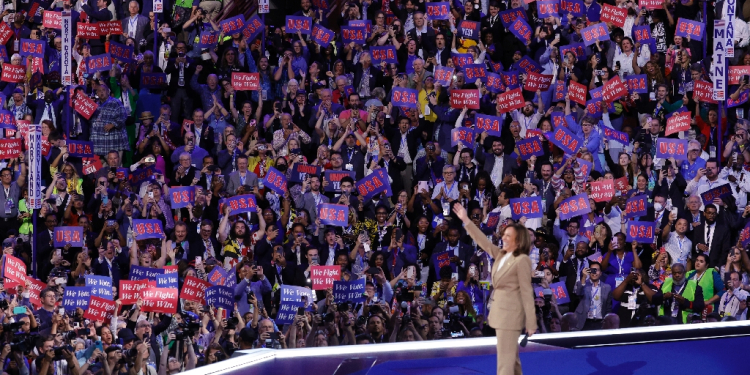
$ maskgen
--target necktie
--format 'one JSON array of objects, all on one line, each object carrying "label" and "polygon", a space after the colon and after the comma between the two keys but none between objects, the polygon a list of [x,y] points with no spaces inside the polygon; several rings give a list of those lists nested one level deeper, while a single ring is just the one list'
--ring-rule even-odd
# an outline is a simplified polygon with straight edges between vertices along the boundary
[{"label": "necktie", "polygon": [[712,240],[711,235],[712,226],[708,226],[707,228],[706,243],[707,241],[708,250],[710,253],[711,244]]}]

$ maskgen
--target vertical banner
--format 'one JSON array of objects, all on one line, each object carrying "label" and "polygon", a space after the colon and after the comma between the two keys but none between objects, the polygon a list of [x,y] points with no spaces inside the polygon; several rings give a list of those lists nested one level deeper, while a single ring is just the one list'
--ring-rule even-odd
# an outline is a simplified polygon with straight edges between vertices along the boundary
[{"label": "vertical banner", "polygon": [[725,47],[727,39],[726,36],[726,22],[723,20],[714,20],[713,53],[713,61],[709,75],[712,79],[713,83],[713,99],[722,101],[726,99],[726,54]]},{"label": "vertical banner", "polygon": [[28,198],[27,206],[31,209],[40,209],[42,201],[41,184],[42,179],[41,175],[42,147],[42,138],[41,125],[31,124],[29,127],[29,168],[27,184],[28,182]]},{"label": "vertical banner", "polygon": [[61,69],[61,82],[63,86],[68,86],[73,84],[72,67],[72,48],[73,44],[72,33],[72,27],[71,12],[64,10],[61,13],[61,32],[62,46]]}]

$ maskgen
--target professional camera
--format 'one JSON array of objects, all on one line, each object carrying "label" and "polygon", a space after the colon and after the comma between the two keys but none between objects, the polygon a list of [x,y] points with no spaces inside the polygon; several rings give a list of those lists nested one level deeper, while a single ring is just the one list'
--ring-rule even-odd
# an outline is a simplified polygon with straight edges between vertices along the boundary
[{"label": "professional camera", "polygon": [[[465,336],[463,328],[461,324],[464,318],[461,317],[459,313],[459,306],[450,306],[449,310],[448,319],[447,318],[448,323],[444,325],[443,332],[443,337],[448,338],[460,338]],[[464,322],[464,326],[468,323]]]},{"label": "professional camera", "polygon": [[8,323],[2,324],[2,326],[3,332],[11,332],[16,331],[22,327],[23,323],[23,322],[18,321],[20,322]]},{"label": "professional camera", "polygon": [[[187,315],[183,317],[183,322],[178,324],[179,329],[175,330],[175,340],[182,340],[188,337],[192,337],[198,332],[200,328],[200,323],[193,321],[193,317]],[[228,329],[233,329],[239,323],[236,317],[228,319],[227,326]],[[230,323],[234,325],[230,328]]]},{"label": "professional camera", "polygon": [[236,328],[239,323],[239,321],[237,317],[232,317],[228,319],[227,320],[227,328],[228,330],[232,329],[236,329]]},{"label": "professional camera", "polygon": [[[26,354],[30,353],[34,346],[38,334],[16,333],[13,338],[10,347],[11,352],[14,352]],[[16,322],[11,324],[17,324]]]},{"label": "professional camera", "polygon": [[401,327],[402,331],[406,327],[408,326],[411,321],[411,317],[409,313],[408,312],[408,302],[404,301],[403,300],[400,304],[402,315]]},{"label": "professional camera", "polygon": [[337,311],[340,312],[347,312],[351,309],[352,305],[353,304],[349,301],[347,301],[337,305]]},{"label": "professional camera", "polygon": [[74,349],[70,345],[66,345],[66,346],[55,347],[53,348],[55,356],[52,361],[59,361],[63,359],[64,359],[63,350],[67,349],[69,353],[73,353]]},{"label": "professional camera", "polygon": [[3,311],[8,309],[9,305],[8,301],[4,299],[3,299],[1,300],[0,301],[0,310],[4,310]]}]

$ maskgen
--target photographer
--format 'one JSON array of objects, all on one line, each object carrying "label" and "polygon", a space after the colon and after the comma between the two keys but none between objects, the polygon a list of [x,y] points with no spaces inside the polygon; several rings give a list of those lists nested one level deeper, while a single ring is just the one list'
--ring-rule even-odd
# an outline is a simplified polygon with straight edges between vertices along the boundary
[{"label": "photographer", "polygon": [[31,373],[39,375],[58,375],[62,374],[75,375],[79,374],[78,362],[74,358],[71,352],[66,347],[54,347],[54,336],[40,336],[37,340],[35,351],[40,354],[31,365]]}]

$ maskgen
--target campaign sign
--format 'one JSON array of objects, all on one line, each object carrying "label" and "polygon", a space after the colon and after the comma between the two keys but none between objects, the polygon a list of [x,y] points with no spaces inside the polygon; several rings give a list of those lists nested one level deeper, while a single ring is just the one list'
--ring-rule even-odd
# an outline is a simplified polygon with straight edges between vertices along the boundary
[{"label": "campaign sign", "polygon": [[301,183],[309,176],[319,176],[321,172],[322,167],[314,165],[295,163],[291,176],[288,181],[293,182]]},{"label": "campaign sign", "polygon": [[750,242],[750,223],[749,221],[740,233],[739,238],[739,240],[743,248],[746,248],[747,246]]},{"label": "campaign sign", "polygon": [[554,102],[564,101],[567,94],[568,94],[568,90],[564,80],[559,80],[555,83],[554,88],[552,100]]},{"label": "campaign sign", "polygon": [[592,211],[589,202],[588,195],[585,193],[568,198],[561,202],[559,206],[560,212],[560,220],[568,220],[568,219],[586,214]]},{"label": "campaign sign", "polygon": [[5,45],[10,39],[14,34],[13,30],[11,28],[8,24],[4,22],[0,22],[0,44]]},{"label": "campaign sign", "polygon": [[130,266],[129,279],[132,280],[138,280],[145,279],[150,280],[155,282],[158,276],[159,275],[164,274],[164,270],[160,268],[152,268],[132,265]]},{"label": "campaign sign", "polygon": [[543,214],[542,204],[542,200],[540,196],[521,198],[510,199],[511,212],[513,220],[518,220],[522,217],[526,217],[527,219],[536,218],[542,218]]},{"label": "campaign sign", "polygon": [[[565,304],[570,302],[570,296],[568,295],[567,288],[564,281],[559,282],[550,284],[549,287],[552,291],[555,296],[556,301],[558,305]],[[534,293],[537,297],[544,298],[544,287],[535,287],[534,289]]]},{"label": "campaign sign", "polygon": [[727,108],[732,108],[743,104],[747,102],[749,97],[750,97],[750,92],[747,90],[743,90],[737,100],[732,99],[730,95],[729,97],[728,95],[726,103],[727,104]]},{"label": "campaign sign", "polygon": [[491,70],[496,73],[499,73],[504,70],[503,64],[500,62],[494,62],[490,59],[491,60],[488,60]]},{"label": "campaign sign", "polygon": [[615,188],[620,191],[622,195],[627,194],[627,193],[629,189],[629,185],[627,177],[622,177],[614,180]]},{"label": "campaign sign", "polygon": [[504,88],[504,84],[503,84],[501,76],[497,74],[487,72],[487,80],[485,84],[486,89],[491,92],[497,94],[503,92]]},{"label": "campaign sign", "polygon": [[610,180],[595,181],[590,183],[591,188],[591,192],[590,197],[596,202],[609,202],[615,194],[614,185],[614,180],[608,179]]},{"label": "campaign sign", "polygon": [[639,75],[630,75],[626,77],[626,85],[629,93],[631,94],[636,93],[640,94],[644,93],[648,93],[647,78],[646,74]]},{"label": "campaign sign", "polygon": [[205,290],[212,286],[210,283],[201,279],[191,276],[187,276],[185,280],[179,297],[183,299],[194,301],[202,303],[204,300],[205,294]]},{"label": "campaign sign", "polygon": [[398,63],[396,49],[392,44],[388,46],[375,46],[370,49],[374,65],[380,65],[383,61],[387,63]]},{"label": "campaign sign", "polygon": [[246,21],[245,26],[242,32],[243,36],[248,39],[248,44],[255,39],[262,30],[265,30],[265,25],[258,15],[256,14]]},{"label": "campaign sign", "polygon": [[524,9],[520,7],[514,8],[509,10],[503,11],[499,13],[500,19],[502,23],[505,28],[509,28],[516,19],[521,19],[528,20]]},{"label": "campaign sign", "polygon": [[219,285],[225,285],[227,280],[229,276],[228,272],[222,267],[214,267],[212,271],[207,275],[207,281],[214,286]]},{"label": "campaign sign", "polygon": [[445,251],[438,253],[433,253],[432,260],[436,275],[439,274],[441,268],[445,266],[449,266],[452,268],[452,272],[457,272],[457,265],[450,262],[450,258],[454,255],[453,251]]},{"label": "campaign sign", "polygon": [[457,36],[466,39],[479,40],[480,34],[480,23],[475,21],[461,20],[457,28]]},{"label": "campaign sign", "polygon": [[528,72],[524,86],[524,90],[534,92],[538,90],[543,91],[548,91],[551,85],[554,75],[544,75],[532,72]]},{"label": "campaign sign", "polygon": [[170,313],[176,313],[178,302],[178,290],[174,288],[167,288],[149,287],[141,290],[141,295],[143,303],[141,311],[145,312]]},{"label": "campaign sign", "polygon": [[273,319],[277,326],[289,324],[293,324],[296,316],[298,308],[304,307],[304,303],[300,301],[285,301],[280,304],[275,320]]},{"label": "campaign sign", "polygon": [[650,244],[655,243],[655,222],[639,221],[627,221],[628,226],[626,234],[626,242],[631,242],[636,241],[641,244]]},{"label": "campaign sign", "polygon": [[574,81],[570,81],[568,84],[568,93],[570,100],[577,103],[581,105],[586,105],[587,89],[585,85],[578,83]]},{"label": "campaign sign", "polygon": [[10,159],[18,157],[22,152],[21,145],[22,140],[17,138],[9,139],[0,140],[0,159]]},{"label": "campaign sign", "polygon": [[322,46],[322,47],[326,47],[334,40],[335,36],[334,32],[318,24],[314,24],[311,35],[311,40],[316,43]]},{"label": "campaign sign", "polygon": [[364,295],[366,282],[365,278],[352,281],[333,281],[333,288],[334,302],[337,303],[349,302],[358,303],[366,301]]},{"label": "campaign sign", "polygon": [[471,83],[475,83],[478,78],[485,84],[487,80],[487,75],[486,66],[483,64],[469,64],[462,67],[466,78],[466,82]]},{"label": "campaign sign", "polygon": [[95,296],[91,296],[88,307],[84,312],[84,318],[89,319],[93,321],[101,322],[111,320],[113,314],[115,314],[116,307],[116,303],[110,299],[109,300]]},{"label": "campaign sign", "polygon": [[615,74],[615,78],[609,79],[603,87],[602,94],[602,98],[605,102],[610,103],[615,100],[628,95],[628,89],[625,84],[619,76]]},{"label": "campaign sign", "polygon": [[348,221],[349,207],[348,205],[326,203],[322,203],[317,206],[318,213],[318,217],[324,225],[338,226],[343,227],[347,226]]},{"label": "campaign sign", "polygon": [[520,87],[519,83],[520,81],[520,72],[514,71],[508,72],[500,72],[501,79],[506,88],[510,90]]},{"label": "campaign sign", "polygon": [[43,19],[42,24],[45,28],[50,29],[61,30],[61,22],[62,18],[61,16],[61,12],[55,12],[50,10],[46,10],[43,14]]},{"label": "campaign sign", "polygon": [[584,16],[586,9],[583,0],[561,0],[561,12],[565,14],[569,13],[576,17]]},{"label": "campaign sign", "polygon": [[21,39],[21,43],[19,53],[23,57],[31,56],[36,57],[43,58],[47,43],[43,40]]},{"label": "campaign sign", "polygon": [[679,18],[677,24],[675,31],[675,35],[680,36],[684,38],[690,38],[693,40],[702,41],[705,29],[705,25],[704,23],[683,18]]},{"label": "campaign sign", "polygon": [[508,91],[497,96],[497,101],[500,107],[500,113],[506,113],[516,109],[524,108],[525,102],[520,88],[516,88],[516,89]]},{"label": "campaign sign", "polygon": [[281,288],[280,301],[301,301],[304,296],[309,304],[313,302],[313,290],[303,287],[287,285],[282,285]]},{"label": "campaign sign", "polygon": [[311,34],[313,21],[311,17],[296,16],[286,16],[286,22],[285,20],[286,28],[286,33],[297,34],[298,30],[302,34]]},{"label": "campaign sign", "polygon": [[[90,119],[98,108],[98,104],[92,99],[83,93],[83,90],[76,93],[74,100],[74,107],[75,111],[85,118]],[[9,65],[5,64],[4,67]]]},{"label": "campaign sign", "polygon": [[745,75],[750,75],[750,66],[730,66],[728,72],[729,77],[727,82],[731,85],[735,85],[739,84],[741,78]]},{"label": "campaign sign", "polygon": [[195,202],[195,187],[193,186],[180,187],[174,186],[169,191],[169,196],[171,203],[171,207],[172,209],[187,207]]},{"label": "campaign sign", "polygon": [[390,184],[387,177],[383,178],[380,174],[373,173],[356,182],[356,188],[363,202],[366,202],[370,200],[376,195],[390,189]]},{"label": "campaign sign", "polygon": [[552,16],[559,17],[560,1],[558,0],[538,0],[537,3],[537,11],[540,18],[546,18]]},{"label": "campaign sign", "polygon": [[278,194],[282,196],[286,194],[287,190],[287,183],[286,176],[273,167],[270,167],[266,175],[263,180],[264,186],[274,191]]},{"label": "campaign sign", "polygon": [[661,137],[657,139],[656,157],[661,158],[667,159],[673,157],[677,160],[687,160],[687,152],[688,140],[684,139],[661,138]]},{"label": "campaign sign", "polygon": [[231,83],[234,89],[238,91],[256,91],[260,90],[260,82],[259,73],[249,73],[233,72],[231,78]]},{"label": "campaign sign", "polygon": [[615,141],[624,145],[629,145],[629,138],[628,134],[624,132],[620,132],[608,127],[602,127],[605,138],[611,140]]},{"label": "campaign sign", "polygon": [[72,247],[82,247],[84,242],[83,227],[73,226],[65,226],[61,227],[55,227],[53,232],[54,238],[53,246],[58,247],[63,247],[68,244],[71,244]]},{"label": "campaign sign", "polygon": [[0,78],[0,81],[5,82],[16,83],[23,82],[25,78],[25,74],[26,70],[23,65],[14,65],[6,63],[2,67],[2,74]]},{"label": "campaign sign", "polygon": [[475,63],[474,62],[473,57],[471,54],[467,53],[456,53],[452,52],[451,57],[453,61],[455,66],[462,68],[467,65]]},{"label": "campaign sign", "polygon": [[342,26],[340,31],[341,33],[342,41],[346,44],[353,42],[356,44],[362,44],[366,43],[367,33],[365,27],[360,27]]},{"label": "campaign sign", "polygon": [[592,25],[585,28],[581,31],[581,35],[584,43],[587,47],[593,44],[598,41],[602,41],[609,40],[610,36],[605,24],[601,23],[597,23]]},{"label": "campaign sign", "polygon": [[219,23],[219,27],[223,32],[224,35],[233,35],[241,33],[244,28],[245,22],[245,18],[243,14],[230,18],[224,20]]},{"label": "campaign sign", "polygon": [[76,37],[83,39],[99,39],[101,35],[100,27],[98,23],[89,23],[77,22],[77,30]]},{"label": "campaign sign", "polygon": [[24,286],[27,279],[26,270],[26,266],[24,262],[20,259],[7,254],[5,254],[2,259],[3,263],[2,269],[3,273],[3,277],[19,283]]},{"label": "campaign sign", "polygon": [[217,46],[218,42],[218,38],[221,32],[210,29],[209,30],[201,32],[197,44],[196,42],[196,47],[200,49],[212,49]]},{"label": "campaign sign", "polygon": [[525,44],[528,44],[530,41],[532,36],[532,32],[531,28],[527,22],[523,19],[518,18],[514,21],[510,28],[511,33],[516,36],[519,40]]},{"label": "campaign sign", "polygon": [[393,105],[393,107],[406,107],[415,109],[417,108],[418,94],[417,90],[413,89],[392,87],[392,91],[391,102]]},{"label": "campaign sign", "polygon": [[[30,277],[27,279],[30,284],[27,290],[29,293],[29,300],[34,307],[39,308],[42,306],[40,295],[42,290],[43,290],[47,287],[47,283],[45,283],[39,280]],[[10,287],[9,286],[10,282],[7,283],[9,284],[5,284],[6,288]]]},{"label": "campaign sign", "polygon": [[541,73],[542,71],[541,65],[530,57],[528,56],[523,56],[515,65],[521,69],[528,74],[533,72],[534,73]]},{"label": "campaign sign", "polygon": [[113,286],[112,279],[108,276],[103,276],[85,275],[85,284],[87,287],[91,287],[92,296],[94,296],[106,299],[111,300],[113,299],[112,286]]},{"label": "campaign sign", "polygon": [[701,196],[704,205],[712,203],[714,199],[718,198],[723,199],[732,195],[732,190],[730,184],[726,183],[722,185],[711,189],[701,194]]},{"label": "campaign sign", "polygon": [[449,19],[450,14],[450,2],[425,2],[426,11],[426,15],[429,20],[445,20]]},{"label": "campaign sign", "polygon": [[490,135],[497,136],[501,136],[502,126],[503,119],[500,117],[493,116],[477,113],[475,117],[476,124],[475,125],[475,129],[480,132],[486,132]]},{"label": "campaign sign", "polygon": [[110,41],[109,53],[111,57],[124,63],[129,63],[134,62],[133,54],[134,50],[134,46],[127,46],[123,44],[118,43],[114,41]]},{"label": "campaign sign", "polygon": [[167,77],[166,73],[142,73],[140,85],[142,89],[159,89],[163,88],[167,86]]},{"label": "campaign sign", "polygon": [[664,2],[660,0],[639,0],[637,5],[641,8],[649,10],[661,9],[663,6]]},{"label": "campaign sign", "polygon": [[234,289],[221,285],[217,286],[211,286],[205,290],[205,299],[206,305],[211,306],[217,308],[221,307],[228,311],[232,311],[234,307]]},{"label": "campaign sign", "polygon": [[[230,215],[236,215],[240,213],[249,212],[257,212],[257,205],[254,194],[248,194],[244,195],[236,196],[228,198],[223,202],[230,207]],[[277,170],[275,174],[280,174]],[[284,186],[286,186],[286,182],[284,180]]]},{"label": "campaign sign", "polygon": [[531,137],[522,140],[516,141],[516,146],[518,149],[520,156],[522,160],[528,160],[532,155],[537,157],[545,155],[542,144],[538,137]]},{"label": "campaign sign", "polygon": [[628,199],[626,203],[626,207],[624,215],[625,219],[628,219],[643,216],[647,214],[648,202],[648,196],[644,194],[640,194],[632,197]]},{"label": "campaign sign", "polygon": [[134,219],[132,224],[136,240],[148,239],[153,238],[164,238],[164,234],[161,221],[157,219]]},{"label": "campaign sign", "polygon": [[117,179],[127,181],[129,176],[129,172],[130,172],[129,168],[117,168],[116,173],[116,175],[115,173]]},{"label": "campaign sign", "polygon": [[348,26],[355,27],[364,27],[367,33],[369,34],[371,33],[372,23],[370,20],[349,20],[348,22]]},{"label": "campaign sign", "polygon": [[95,155],[94,158],[83,158],[83,171],[84,175],[89,175],[97,172],[103,167],[103,163],[98,155]]},{"label": "campaign sign", "polygon": [[341,280],[341,267],[337,265],[332,266],[311,266],[310,275],[313,290],[325,290],[333,287],[334,282]]},{"label": "campaign sign", "polygon": [[144,279],[142,280],[120,280],[118,295],[120,299],[124,305],[132,304],[136,303],[140,295],[140,291],[148,286],[149,280]]},{"label": "campaign sign", "polygon": [[459,128],[455,128],[451,130],[451,145],[456,146],[460,143],[464,145],[465,147],[472,148],[473,146],[475,136],[473,130],[469,128],[461,127]]},{"label": "campaign sign", "polygon": [[582,140],[567,127],[557,127],[553,132],[545,134],[549,141],[561,149],[566,153],[564,154],[572,155],[576,154],[578,150],[583,144]]},{"label": "campaign sign", "polygon": [[573,53],[579,60],[586,58],[586,46],[582,43],[572,43],[565,46],[560,46],[560,56],[564,57],[568,52]]},{"label": "campaign sign", "polygon": [[67,140],[67,146],[68,152],[70,156],[79,157],[94,157],[93,150],[93,142],[85,141],[79,141]]},{"label": "campaign sign", "polygon": [[463,89],[459,90],[451,90],[450,103],[451,107],[460,109],[466,107],[470,109],[479,109],[480,105],[480,94],[478,90],[472,89]]},{"label": "campaign sign", "polygon": [[452,79],[455,69],[450,67],[439,66],[435,68],[433,74],[434,81],[435,83],[445,87],[449,87],[452,81]]},{"label": "campaign sign", "polygon": [[91,296],[91,287],[86,286],[76,287],[69,286],[64,289],[64,293],[62,303],[62,307],[64,307],[66,311],[73,313],[77,308],[81,308],[85,311],[88,307]]},{"label": "campaign sign", "polygon": [[339,171],[329,170],[325,170],[325,179],[328,183],[324,190],[327,192],[341,193],[341,179],[346,176],[348,176],[355,180],[356,172],[352,171],[345,170]]},{"label": "campaign sign", "polygon": [[691,117],[691,112],[684,112],[673,115],[667,121],[667,127],[666,125],[665,135],[673,134],[681,131],[685,131],[690,129]]},{"label": "campaign sign", "polygon": [[109,34],[114,35],[123,35],[122,26],[121,21],[113,20],[115,21],[110,21],[98,22],[100,30],[101,35],[105,35]]},{"label": "campaign sign", "polygon": [[154,173],[158,173],[154,165],[144,168],[140,168],[133,172],[129,177],[131,186],[140,186],[142,182],[151,179]]},{"label": "campaign sign", "polygon": [[601,5],[600,21],[605,22],[611,23],[618,27],[623,27],[627,16],[627,8],[622,8],[611,5],[605,3]]}]

